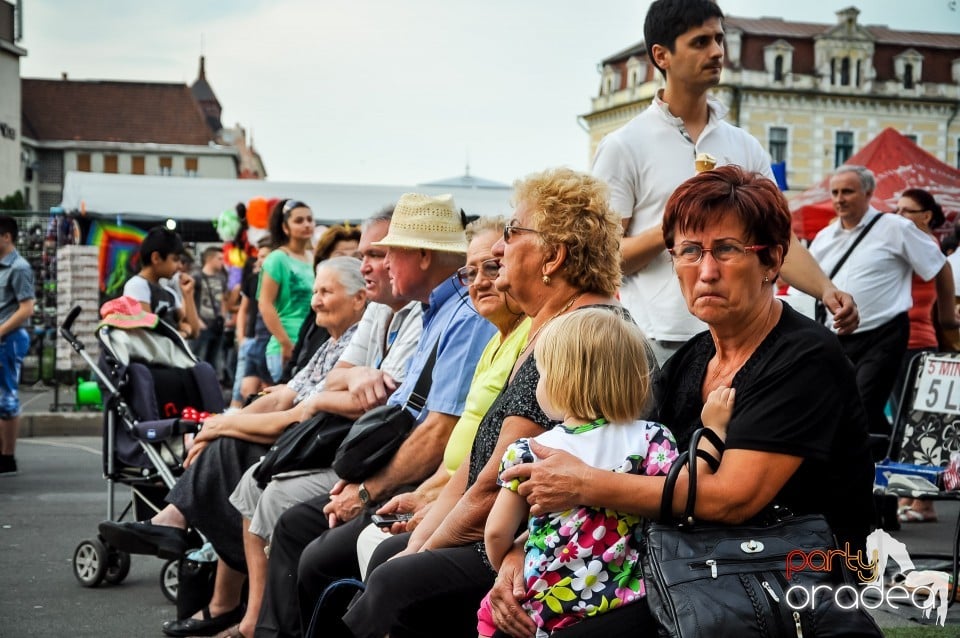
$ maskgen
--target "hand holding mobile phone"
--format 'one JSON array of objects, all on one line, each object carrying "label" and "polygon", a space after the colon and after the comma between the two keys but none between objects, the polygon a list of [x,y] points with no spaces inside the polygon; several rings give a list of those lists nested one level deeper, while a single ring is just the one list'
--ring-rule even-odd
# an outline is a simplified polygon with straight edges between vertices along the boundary
[{"label": "hand holding mobile phone", "polygon": [[380,528],[389,528],[395,523],[408,521],[412,518],[412,514],[406,513],[398,513],[396,514],[387,514],[383,515],[373,514],[371,517],[371,521]]}]

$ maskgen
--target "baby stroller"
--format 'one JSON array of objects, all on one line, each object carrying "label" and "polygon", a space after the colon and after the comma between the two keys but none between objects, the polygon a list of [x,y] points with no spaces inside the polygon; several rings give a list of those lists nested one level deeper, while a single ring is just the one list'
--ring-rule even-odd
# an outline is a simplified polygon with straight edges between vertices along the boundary
[{"label": "baby stroller", "polygon": [[[198,422],[180,417],[186,407],[211,413],[224,411],[223,397],[214,368],[197,359],[177,330],[163,321],[155,321],[155,326],[122,327],[100,324],[95,333],[102,349],[99,364],[87,353],[82,342],[72,333],[71,328],[81,309],[73,307],[60,329],[60,334],[89,365],[104,389],[103,471],[107,484],[107,519],[121,522],[131,513],[134,521],[149,518],[163,506],[163,499],[182,471],[182,463],[185,456],[184,435],[198,431]],[[130,569],[130,554],[111,547],[99,534],[81,542],[74,551],[73,568],[76,578],[84,587],[96,587],[102,582],[117,584],[123,581]],[[173,559],[164,564],[160,577],[162,592],[172,602],[176,602],[179,560]],[[115,518],[114,495],[117,483],[131,486],[131,500]]]}]

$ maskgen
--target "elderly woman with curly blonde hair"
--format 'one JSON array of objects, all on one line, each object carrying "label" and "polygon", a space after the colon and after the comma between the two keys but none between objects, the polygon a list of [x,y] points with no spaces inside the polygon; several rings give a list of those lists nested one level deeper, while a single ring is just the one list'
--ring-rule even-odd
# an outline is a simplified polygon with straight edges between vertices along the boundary
[{"label": "elderly woman with curly blonde hair", "polygon": [[[506,294],[509,306],[531,317],[530,336],[515,365],[507,383],[480,424],[467,462],[461,465],[422,522],[410,535],[400,535],[383,543],[372,559],[366,592],[342,619],[354,636],[475,636],[476,609],[495,579],[483,547],[484,524],[498,492],[497,477],[499,461],[509,444],[522,437],[536,436],[554,425],[537,404],[536,389],[539,378],[532,348],[543,328],[556,318],[586,307],[600,307],[627,316],[615,298],[620,279],[620,220],[609,208],[605,185],[594,177],[568,169],[556,169],[529,176],[515,184],[515,212],[492,251],[501,266],[495,286]],[[395,560],[383,561],[402,548]]]}]

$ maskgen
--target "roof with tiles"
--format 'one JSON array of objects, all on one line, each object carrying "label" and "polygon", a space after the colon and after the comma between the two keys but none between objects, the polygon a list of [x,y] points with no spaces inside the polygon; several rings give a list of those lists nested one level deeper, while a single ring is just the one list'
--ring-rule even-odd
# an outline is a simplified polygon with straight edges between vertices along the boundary
[{"label": "roof with tiles", "polygon": [[205,146],[215,138],[208,127],[203,114],[188,86],[183,84],[110,81],[86,81],[35,79],[23,78],[22,83],[22,129],[26,135],[40,141],[91,141],[199,145]]},{"label": "roof with tiles", "polygon": [[[837,26],[835,24],[785,21],[781,18],[771,17],[749,18],[728,15],[724,20],[724,25],[727,30],[735,28],[743,32],[745,36],[804,39],[809,39],[825,34]],[[895,30],[883,25],[859,25],[873,37],[876,44],[920,48],[943,49],[960,49],[960,33],[947,33]],[[642,41],[602,60],[602,64],[610,64],[622,61],[634,56],[646,56],[646,44]]]}]

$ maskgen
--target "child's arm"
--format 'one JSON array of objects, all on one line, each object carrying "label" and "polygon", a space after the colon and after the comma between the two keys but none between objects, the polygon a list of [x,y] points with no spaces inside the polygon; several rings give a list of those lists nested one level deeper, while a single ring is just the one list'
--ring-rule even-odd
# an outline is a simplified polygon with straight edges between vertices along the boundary
[{"label": "child's arm", "polygon": [[[720,386],[709,394],[702,410],[701,420],[705,426],[716,433],[723,442],[726,438],[727,427],[731,418],[735,400],[735,388]],[[704,450],[718,461],[723,454],[707,438],[703,437],[699,441],[698,449]],[[705,460],[697,458],[698,472],[713,473],[713,470]]]},{"label": "child's arm", "polygon": [[510,551],[513,546],[517,531],[521,524],[529,515],[529,505],[523,497],[508,488],[502,488],[499,493],[489,515],[485,526],[484,537],[487,555],[494,569],[498,571],[505,555]]}]

